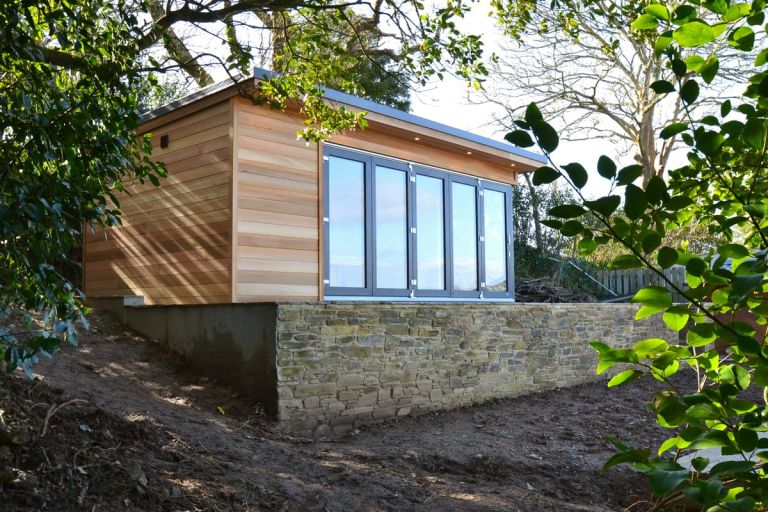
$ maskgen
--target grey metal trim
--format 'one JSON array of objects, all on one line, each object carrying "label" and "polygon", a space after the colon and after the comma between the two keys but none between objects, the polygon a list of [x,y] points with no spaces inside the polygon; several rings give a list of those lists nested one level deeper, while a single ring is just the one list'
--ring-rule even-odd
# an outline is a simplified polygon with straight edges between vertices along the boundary
[{"label": "grey metal trim", "polygon": [[[547,161],[544,156],[512,145],[508,143],[477,135],[473,133],[440,123],[384,105],[330,88],[322,88],[326,99],[402,121],[418,126],[456,137],[515,155],[533,160],[545,165]],[[142,123],[147,122],[160,116],[233,86],[250,77],[239,75],[196,91],[184,97],[143,114],[140,119]],[[274,78],[277,74],[265,69],[255,67],[253,71],[253,77],[260,80]]]}]

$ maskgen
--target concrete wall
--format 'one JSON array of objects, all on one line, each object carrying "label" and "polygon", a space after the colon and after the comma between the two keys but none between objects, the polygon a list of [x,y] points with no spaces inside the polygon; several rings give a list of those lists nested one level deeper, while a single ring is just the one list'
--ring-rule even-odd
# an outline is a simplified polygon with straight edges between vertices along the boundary
[{"label": "concrete wall", "polygon": [[315,436],[342,432],[358,425],[386,418],[421,413],[476,403],[499,397],[511,397],[529,391],[576,384],[595,379],[596,354],[587,343],[592,338],[615,344],[629,344],[667,331],[658,317],[638,322],[632,321],[637,307],[627,304],[540,304],[392,303],[341,303],[278,304],[277,312],[278,419],[283,429],[299,433],[313,432]]},{"label": "concrete wall", "polygon": [[125,323],[138,332],[166,343],[170,348],[186,357],[190,364],[217,380],[262,403],[267,413],[275,415],[277,411],[275,332],[276,304],[223,304],[211,305],[150,306],[125,306],[123,318]]}]

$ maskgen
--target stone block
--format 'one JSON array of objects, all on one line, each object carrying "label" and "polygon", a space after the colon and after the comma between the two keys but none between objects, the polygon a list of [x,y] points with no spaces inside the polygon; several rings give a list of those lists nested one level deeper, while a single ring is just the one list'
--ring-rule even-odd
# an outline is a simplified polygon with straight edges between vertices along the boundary
[{"label": "stone block", "polygon": [[336,392],[336,385],[332,383],[323,383],[319,384],[297,385],[294,390],[294,396],[298,398],[317,396],[323,396],[334,395]]}]

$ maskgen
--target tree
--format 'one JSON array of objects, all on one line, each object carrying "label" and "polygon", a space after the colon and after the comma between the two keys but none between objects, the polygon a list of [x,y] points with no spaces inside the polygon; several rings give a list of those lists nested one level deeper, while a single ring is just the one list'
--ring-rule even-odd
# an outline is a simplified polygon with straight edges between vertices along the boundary
[{"label": "tree", "polygon": [[[256,13],[296,12],[315,23],[289,42],[291,50],[285,54],[286,73],[260,83],[254,91],[247,91],[253,99],[281,108],[294,98],[303,98],[300,108],[307,119],[303,135],[310,141],[363,122],[364,115],[324,104],[319,84],[341,76],[357,57],[346,54],[340,41],[327,33],[349,25],[352,12],[363,12],[373,26],[387,22],[388,42],[396,50],[399,66],[420,80],[451,68],[469,79],[483,73],[480,38],[461,34],[454,23],[468,8],[449,0],[429,14],[418,1],[326,2],[239,0],[167,1],[160,11],[140,0],[57,2],[10,0],[0,3],[0,201],[0,304],[41,311],[42,325],[0,330],[0,356],[7,371],[19,366],[28,371],[39,355],[55,353],[63,340],[75,341],[75,322],[85,320],[82,293],[70,279],[71,250],[80,244],[84,227],[120,223],[119,194],[128,180],[159,182],[165,169],[151,160],[149,138],[136,138],[140,101],[157,83],[157,75],[196,63],[218,62],[232,73],[249,73],[253,55],[246,30],[261,31],[264,26],[253,22]],[[177,30],[222,33],[228,51],[223,57],[205,51],[186,57],[179,47],[174,57],[179,63],[148,51],[159,45],[173,48]],[[354,77],[338,80],[342,89],[353,90]],[[332,57],[318,60],[313,58],[318,52]],[[234,30],[242,31],[243,40],[236,39]]]},{"label": "tree", "polygon": [[[654,175],[663,176],[678,137],[659,138],[660,130],[670,123],[682,120],[692,108],[696,114],[712,109],[712,101],[733,93],[732,88],[737,81],[744,78],[749,61],[741,55],[720,61],[724,67],[707,90],[707,99],[685,108],[680,99],[653,85],[670,80],[673,75],[665,60],[648,45],[649,33],[647,25],[631,23],[649,2],[590,0],[569,0],[558,2],[552,8],[525,0],[495,0],[496,13],[509,40],[493,70],[498,82],[488,88],[485,97],[504,108],[505,114],[497,120],[507,129],[512,128],[508,120],[516,118],[530,101],[536,101],[544,114],[562,128],[561,137],[573,141],[604,139],[611,142],[621,155],[629,154],[644,168],[643,187]],[[690,65],[691,71],[713,76],[717,71],[713,63],[685,50],[682,56]]]},{"label": "tree", "polygon": [[[768,48],[759,52],[738,102],[723,98],[714,114],[703,116],[693,108],[714,77],[708,70],[697,69],[689,52],[695,52],[715,69],[723,58],[712,50],[726,45],[747,52],[753,49],[756,27],[766,23],[766,3],[692,2],[683,2],[672,9],[663,4],[648,4],[631,24],[648,29],[647,51],[657,51],[674,73],[673,79],[656,84],[656,88],[678,97],[686,116],[662,129],[662,139],[678,133],[687,150],[687,164],[669,172],[668,184],[659,176],[650,177],[644,190],[633,183],[645,173],[640,164],[620,168],[609,158],[601,155],[595,165],[600,176],[611,184],[608,196],[588,201],[581,193],[589,178],[585,166],[579,163],[556,165],[554,153],[560,138],[535,104],[531,104],[508,137],[524,147],[538,143],[551,162],[534,173],[533,182],[539,185],[556,181],[568,184],[580,199],[551,212],[550,224],[567,236],[581,236],[580,250],[587,255],[599,246],[613,241],[625,250],[611,261],[614,268],[647,267],[657,274],[667,285],[646,287],[636,294],[637,320],[660,314],[671,336],[640,340],[630,347],[614,347],[597,340],[589,341],[598,353],[598,374],[620,365],[625,368],[610,379],[609,387],[622,385],[650,375],[666,385],[652,397],[650,407],[660,425],[673,431],[668,439],[656,449],[631,447],[615,440],[618,453],[606,462],[606,468],[625,462],[646,475],[655,497],[651,510],[688,509],[692,507],[713,512],[765,510],[768,505],[768,478],[764,466],[766,442],[758,434],[766,430],[768,411],[768,347],[765,342],[768,308],[768,193],[766,158],[768,139]],[[690,251],[666,238],[669,231],[699,223],[726,238],[705,255]],[[674,264],[684,265],[689,289],[683,290],[664,276],[662,270]],[[682,389],[673,377],[688,366],[697,378],[695,389]],[[738,459],[713,464],[698,451],[718,447],[723,455],[736,454]],[[673,305],[670,289],[686,297],[687,303]],[[688,466],[680,463],[679,457],[687,453],[695,455]],[[599,220],[597,226],[582,223],[587,214]],[[761,400],[748,391],[755,388],[763,393]],[[702,8],[710,13],[705,19],[698,14]]]}]

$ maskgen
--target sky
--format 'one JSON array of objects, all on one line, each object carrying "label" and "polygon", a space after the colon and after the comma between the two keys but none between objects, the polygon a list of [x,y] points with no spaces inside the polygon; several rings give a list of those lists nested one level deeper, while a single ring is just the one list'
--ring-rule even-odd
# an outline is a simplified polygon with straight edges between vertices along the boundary
[{"label": "sky", "polygon": [[[482,94],[469,87],[462,79],[446,75],[442,81],[436,80],[419,90],[413,92],[411,104],[413,114],[494,139],[502,140],[506,132],[493,122],[495,113],[498,118],[504,111],[500,106],[487,102],[483,102]],[[608,182],[600,177],[596,171],[597,158],[604,154],[616,160],[620,166],[636,163],[625,157],[623,161],[609,141],[596,139],[591,141],[582,141],[574,142],[562,141],[553,155],[555,162],[560,165],[572,162],[578,162],[585,166],[590,174],[590,179],[584,190],[585,195],[591,198],[600,197],[608,192]],[[486,53],[498,52],[503,37],[490,14],[490,4],[488,0],[482,0],[476,3],[464,21],[463,30],[470,33],[481,34]]]}]

